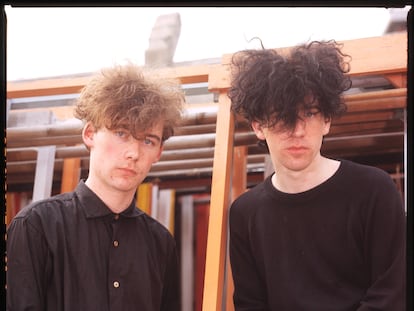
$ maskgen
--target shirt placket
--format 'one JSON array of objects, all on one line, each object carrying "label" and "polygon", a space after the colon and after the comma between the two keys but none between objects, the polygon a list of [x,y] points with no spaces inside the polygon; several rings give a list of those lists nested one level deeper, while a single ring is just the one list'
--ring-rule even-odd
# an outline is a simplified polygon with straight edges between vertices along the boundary
[{"label": "shirt placket", "polygon": [[122,256],[119,252],[119,246],[122,241],[120,241],[120,236],[119,231],[121,219],[120,215],[116,214],[113,219],[111,224],[112,228],[112,237],[111,241],[112,245],[110,247],[109,253],[108,280],[109,300],[110,310],[122,310],[122,298],[123,286],[126,285],[122,283],[120,265],[122,261],[120,257]]}]

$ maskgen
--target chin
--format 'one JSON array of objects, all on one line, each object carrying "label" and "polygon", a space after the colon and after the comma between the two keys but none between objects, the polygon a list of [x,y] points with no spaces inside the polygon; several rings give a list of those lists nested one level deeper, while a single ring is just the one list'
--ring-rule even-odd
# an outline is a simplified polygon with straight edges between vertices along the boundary
[{"label": "chin", "polygon": [[305,169],[310,166],[311,162],[310,161],[306,161],[302,159],[300,160],[292,160],[284,164],[285,167],[292,171],[301,171]]}]

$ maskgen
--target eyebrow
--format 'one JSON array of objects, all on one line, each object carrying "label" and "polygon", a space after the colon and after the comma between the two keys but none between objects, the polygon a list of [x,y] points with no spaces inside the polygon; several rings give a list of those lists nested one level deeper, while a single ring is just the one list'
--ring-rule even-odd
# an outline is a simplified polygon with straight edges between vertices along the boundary
[{"label": "eyebrow", "polygon": [[145,133],[145,137],[149,137],[153,138],[159,142],[161,143],[162,141],[161,137],[160,137],[157,135],[149,133]]},{"label": "eyebrow", "polygon": [[318,104],[312,104],[307,106],[305,105],[302,109],[306,110],[315,109],[321,110],[321,106]]}]

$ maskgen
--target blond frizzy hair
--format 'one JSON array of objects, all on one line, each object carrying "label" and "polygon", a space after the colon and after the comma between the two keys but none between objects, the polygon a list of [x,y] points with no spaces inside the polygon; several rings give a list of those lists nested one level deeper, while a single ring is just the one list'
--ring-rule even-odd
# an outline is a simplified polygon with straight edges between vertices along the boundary
[{"label": "blond frizzy hair", "polygon": [[88,82],[81,91],[80,95],[76,102],[74,113],[75,117],[85,122],[90,122],[98,129],[104,126],[110,130],[120,128],[128,129],[131,134],[135,136],[150,128],[158,122],[163,121],[164,125],[162,141],[166,140],[173,135],[176,127],[180,124],[185,100],[184,93],[178,81],[160,76],[157,71],[128,62],[124,65],[116,65],[103,69]]}]

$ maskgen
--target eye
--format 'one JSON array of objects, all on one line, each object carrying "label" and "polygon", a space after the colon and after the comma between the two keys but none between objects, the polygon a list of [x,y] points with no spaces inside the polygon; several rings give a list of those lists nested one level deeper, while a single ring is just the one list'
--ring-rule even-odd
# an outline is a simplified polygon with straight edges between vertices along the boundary
[{"label": "eye", "polygon": [[120,129],[114,131],[115,136],[122,138],[126,138],[130,135],[129,134],[126,130]]},{"label": "eye", "polygon": [[313,118],[315,116],[319,113],[320,113],[320,110],[315,108],[307,110],[304,111],[304,117],[310,119],[308,118]]},{"label": "eye", "polygon": [[310,118],[314,116],[316,114],[314,112],[310,111],[306,111],[304,114],[305,118]]},{"label": "eye", "polygon": [[147,145],[155,145],[155,142],[149,138],[144,138],[143,141],[144,144]]},{"label": "eye", "polygon": [[141,139],[140,140],[143,145],[149,147],[159,147],[160,145],[160,141],[157,137],[153,136],[155,137],[149,136],[147,136]]}]

